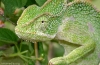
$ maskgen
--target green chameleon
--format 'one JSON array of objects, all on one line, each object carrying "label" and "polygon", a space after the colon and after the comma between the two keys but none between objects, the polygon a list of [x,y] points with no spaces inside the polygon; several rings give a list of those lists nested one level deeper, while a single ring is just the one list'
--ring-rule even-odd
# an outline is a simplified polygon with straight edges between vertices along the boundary
[{"label": "green chameleon", "polygon": [[47,2],[45,2],[43,6],[39,7],[35,5],[32,5],[25,9],[18,21],[15,30],[16,34],[21,38],[25,40],[28,40],[32,42],[40,42],[38,41],[45,42],[55,40],[59,42],[60,44],[64,46],[65,50],[65,53],[63,57],[60,57],[54,58],[49,61],[49,65],[98,65],[100,61],[100,12],[97,11],[90,3],[81,1],[74,1],[70,3],[67,4],[66,0],[47,0]]}]

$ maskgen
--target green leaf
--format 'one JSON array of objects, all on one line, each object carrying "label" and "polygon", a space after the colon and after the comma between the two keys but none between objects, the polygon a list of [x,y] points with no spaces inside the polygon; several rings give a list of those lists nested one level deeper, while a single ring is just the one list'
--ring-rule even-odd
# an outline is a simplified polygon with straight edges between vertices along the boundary
[{"label": "green leaf", "polygon": [[27,7],[33,4],[36,4],[36,1],[34,0],[28,0],[25,6]]},{"label": "green leaf", "polygon": [[27,1],[28,0],[2,0],[3,3],[5,7],[5,11],[4,9],[6,15],[10,15],[15,13],[14,12],[15,10],[24,6],[25,6],[25,5]]},{"label": "green leaf", "polygon": [[41,6],[48,0],[35,0],[39,6]]},{"label": "green leaf", "polygon": [[2,57],[1,55],[0,60],[1,58],[0,62],[0,65],[25,65],[25,63],[21,58],[17,57],[7,57],[10,55],[14,53],[13,47],[11,47],[2,52],[2,55],[8,56],[6,57]]},{"label": "green leaf", "polygon": [[0,28],[0,45],[8,44],[12,44],[17,43],[19,39],[15,33],[8,29],[4,28]]}]

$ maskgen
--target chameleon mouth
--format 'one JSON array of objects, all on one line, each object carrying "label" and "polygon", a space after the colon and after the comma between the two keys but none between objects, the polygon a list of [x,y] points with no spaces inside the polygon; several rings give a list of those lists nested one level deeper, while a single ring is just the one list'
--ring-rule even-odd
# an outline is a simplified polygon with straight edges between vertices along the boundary
[{"label": "chameleon mouth", "polygon": [[42,32],[37,31],[37,35],[46,37],[50,38],[54,38],[56,35],[57,34],[52,35],[48,34],[46,34]]},{"label": "chameleon mouth", "polygon": [[37,33],[33,32],[28,32],[21,30],[20,30],[17,28],[15,28],[15,32],[19,38],[26,39],[30,37],[30,35],[35,35]]},{"label": "chameleon mouth", "polygon": [[16,35],[17,33],[26,34],[36,34],[36,32],[25,32],[21,30],[20,30],[17,28],[15,28]]},{"label": "chameleon mouth", "polygon": [[34,32],[28,32],[21,30],[20,30],[17,28],[15,28],[15,31],[19,38],[21,38],[25,40],[34,41],[35,40],[39,41],[43,41],[50,40],[54,38],[56,34],[52,35],[43,33],[43,32],[38,31]]}]

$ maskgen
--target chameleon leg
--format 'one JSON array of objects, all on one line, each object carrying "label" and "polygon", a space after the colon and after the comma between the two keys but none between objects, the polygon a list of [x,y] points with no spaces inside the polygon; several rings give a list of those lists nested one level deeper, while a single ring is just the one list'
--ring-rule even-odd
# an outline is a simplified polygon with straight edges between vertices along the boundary
[{"label": "chameleon leg", "polygon": [[68,65],[73,62],[80,58],[95,48],[95,44],[92,40],[88,40],[85,44],[77,48],[71,52],[66,56],[62,57],[54,58],[49,61],[50,65]]}]

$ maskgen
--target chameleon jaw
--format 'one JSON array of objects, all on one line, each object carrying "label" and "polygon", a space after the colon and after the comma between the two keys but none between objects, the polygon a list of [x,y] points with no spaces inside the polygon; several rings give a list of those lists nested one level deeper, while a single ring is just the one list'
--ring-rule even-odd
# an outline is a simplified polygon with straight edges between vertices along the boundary
[{"label": "chameleon jaw", "polygon": [[15,28],[15,31],[18,36],[18,37],[31,42],[38,41],[48,41],[53,39],[56,35],[57,34],[52,35],[46,34],[42,32],[38,31],[34,32],[25,32],[21,30],[20,30],[17,28]]}]

